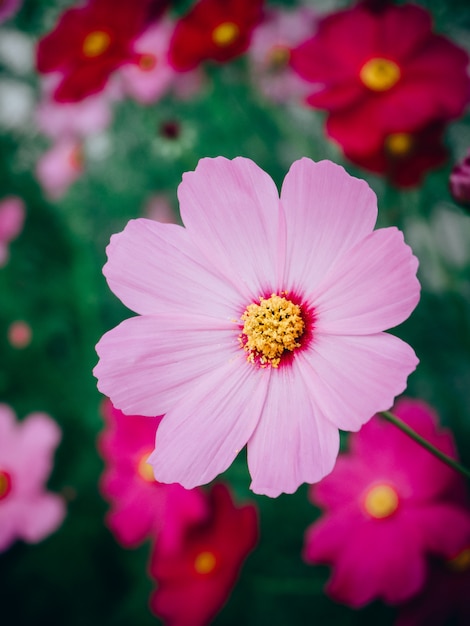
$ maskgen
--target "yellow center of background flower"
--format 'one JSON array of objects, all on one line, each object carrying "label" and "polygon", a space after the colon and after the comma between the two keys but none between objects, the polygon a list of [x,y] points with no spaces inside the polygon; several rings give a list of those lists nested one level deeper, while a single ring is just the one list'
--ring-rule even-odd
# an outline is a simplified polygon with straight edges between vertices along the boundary
[{"label": "yellow center of background flower", "polygon": [[212,40],[217,46],[224,47],[231,45],[238,37],[240,32],[238,27],[235,23],[231,22],[223,22],[214,29],[212,33]]},{"label": "yellow center of background flower", "polygon": [[155,68],[157,63],[157,59],[155,55],[150,53],[144,53],[140,58],[138,64],[140,69],[144,71],[150,71]]},{"label": "yellow center of background flower", "polygon": [[270,67],[274,69],[283,68],[288,64],[291,54],[290,50],[287,46],[277,45],[270,50],[268,54],[268,63]]},{"label": "yellow center of background flower", "polygon": [[197,573],[202,574],[206,574],[210,573],[215,569],[216,563],[216,559],[214,553],[207,551],[205,551],[198,554],[194,562],[194,568]]},{"label": "yellow center of background flower", "polygon": [[411,151],[413,144],[413,139],[411,135],[407,133],[394,133],[387,136],[385,142],[385,147],[387,152],[392,155],[400,157],[405,156]]},{"label": "yellow center of background flower", "polygon": [[449,560],[447,563],[450,568],[451,569],[458,572],[462,572],[466,571],[470,569],[470,548],[466,548],[455,557]]},{"label": "yellow center of background flower", "polygon": [[84,55],[91,58],[96,57],[104,53],[108,49],[111,42],[111,38],[107,33],[103,31],[98,30],[90,33],[86,36],[83,42],[82,50]]},{"label": "yellow center of background flower", "polygon": [[146,481],[151,482],[155,482],[154,472],[152,467],[147,461],[151,453],[152,452],[148,451],[140,457],[138,464],[138,474]]},{"label": "yellow center of background flower", "polygon": [[401,75],[399,66],[393,61],[381,58],[373,58],[364,64],[360,72],[360,78],[365,86],[374,91],[386,91],[392,88],[398,81]]},{"label": "yellow center of background flower", "polygon": [[394,488],[388,485],[379,485],[372,487],[367,493],[364,502],[364,507],[367,513],[372,517],[378,519],[382,519],[390,516],[397,510],[399,502],[398,495]]},{"label": "yellow center of background flower", "polygon": [[9,474],[1,470],[0,471],[0,500],[1,500],[7,496],[10,490],[11,482]]},{"label": "yellow center of background flower", "polygon": [[285,351],[292,351],[301,345],[298,341],[304,331],[305,327],[300,306],[281,296],[272,294],[270,298],[260,298],[260,304],[250,304],[240,319],[244,322],[243,333],[241,338],[244,349],[249,352],[248,360],[255,363],[255,356],[259,357],[261,365],[270,365],[275,368],[279,367],[280,360]]}]

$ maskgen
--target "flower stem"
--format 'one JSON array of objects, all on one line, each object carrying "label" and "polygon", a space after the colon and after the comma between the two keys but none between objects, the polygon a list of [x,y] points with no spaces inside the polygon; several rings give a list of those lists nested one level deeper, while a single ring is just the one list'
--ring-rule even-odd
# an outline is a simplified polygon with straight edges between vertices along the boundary
[{"label": "flower stem", "polygon": [[448,456],[427,441],[400,419],[388,411],[381,411],[379,414],[388,421],[392,423],[416,442],[427,450],[443,462],[464,476],[470,479],[470,471],[465,467],[452,458]]}]

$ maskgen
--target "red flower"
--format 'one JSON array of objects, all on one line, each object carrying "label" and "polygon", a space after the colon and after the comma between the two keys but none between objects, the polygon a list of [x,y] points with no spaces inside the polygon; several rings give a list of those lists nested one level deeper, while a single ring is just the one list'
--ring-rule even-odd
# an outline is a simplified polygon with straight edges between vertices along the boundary
[{"label": "red flower", "polygon": [[322,20],[315,35],[291,52],[291,65],[304,79],[316,83],[314,92],[306,98],[309,105],[326,110],[333,114],[327,119],[327,132],[350,154],[370,154],[380,151],[387,136],[394,133],[412,133],[438,120],[446,121],[459,116],[468,102],[470,93],[470,80],[467,74],[468,54],[444,37],[432,33],[429,13],[420,7],[409,4],[401,6],[386,6],[383,10],[372,12],[362,5],[331,14]]},{"label": "red flower", "polygon": [[225,62],[243,53],[249,46],[252,30],[261,21],[263,0],[200,0],[176,25],[170,45],[169,56],[170,62],[176,70],[183,71],[189,70],[194,68],[203,61],[209,59],[219,62]]},{"label": "red flower", "polygon": [[[136,60],[136,54],[133,50],[133,42],[145,26],[150,11],[154,8],[155,0],[91,0],[84,6],[67,10],[61,16],[54,30],[39,41],[37,52],[37,68],[40,73],[60,72],[63,76],[54,93],[54,98],[61,102],[70,102],[80,100],[103,89],[111,73],[123,64]],[[166,0],[156,0],[162,8],[167,4]]]},{"label": "red flower", "polygon": [[392,133],[386,136],[382,145],[376,152],[365,154],[356,154],[352,152],[345,151],[345,156],[351,161],[370,171],[387,175],[390,181],[398,187],[411,187],[420,183],[426,172],[441,165],[446,161],[448,154],[443,142],[444,123],[435,123],[415,132],[402,132]]},{"label": "red flower", "polygon": [[172,555],[162,554],[156,549],[152,554],[150,566],[151,575],[155,578],[158,586],[151,599],[151,609],[170,626],[206,626],[221,608],[225,602],[237,578],[244,559],[256,544],[258,534],[256,508],[252,505],[247,505],[240,508],[235,507],[228,490],[223,484],[217,484],[211,489],[210,496],[212,516],[208,522],[190,527],[178,553]]}]

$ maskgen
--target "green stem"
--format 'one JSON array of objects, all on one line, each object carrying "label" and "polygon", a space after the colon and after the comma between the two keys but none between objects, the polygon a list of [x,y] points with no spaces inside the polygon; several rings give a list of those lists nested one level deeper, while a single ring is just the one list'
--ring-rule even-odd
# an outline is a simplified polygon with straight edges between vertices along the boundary
[{"label": "green stem", "polygon": [[443,462],[464,476],[470,479],[470,470],[469,470],[455,460],[448,456],[424,439],[404,422],[393,414],[387,411],[384,411],[379,414],[393,424],[424,448],[427,450]]}]

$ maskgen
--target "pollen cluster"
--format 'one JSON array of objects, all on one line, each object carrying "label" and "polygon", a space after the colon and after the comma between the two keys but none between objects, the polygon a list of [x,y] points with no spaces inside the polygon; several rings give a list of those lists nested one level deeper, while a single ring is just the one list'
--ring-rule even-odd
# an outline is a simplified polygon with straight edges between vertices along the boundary
[{"label": "pollen cluster", "polygon": [[293,351],[300,346],[299,340],[304,332],[305,326],[300,306],[279,295],[272,294],[270,298],[260,298],[260,304],[251,303],[246,309],[241,318],[244,323],[242,334],[240,338],[242,345],[248,353],[248,361],[257,362],[264,366],[278,367],[282,356],[287,351]]},{"label": "pollen cluster", "polygon": [[393,61],[381,58],[372,58],[364,64],[360,72],[360,78],[364,85],[373,91],[381,92],[391,89],[398,81],[400,79],[401,73],[399,66]]}]

